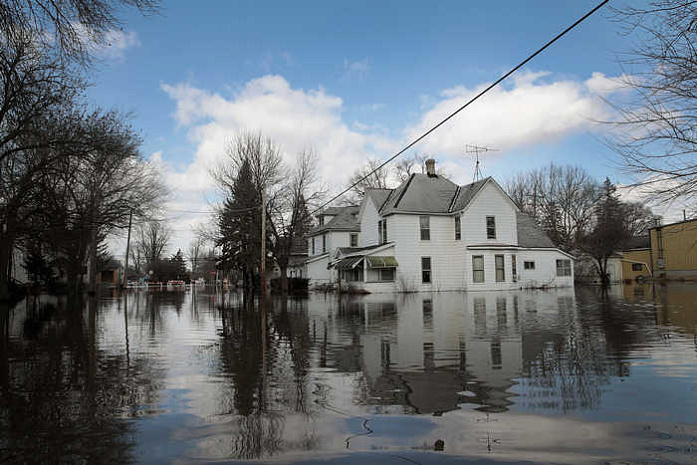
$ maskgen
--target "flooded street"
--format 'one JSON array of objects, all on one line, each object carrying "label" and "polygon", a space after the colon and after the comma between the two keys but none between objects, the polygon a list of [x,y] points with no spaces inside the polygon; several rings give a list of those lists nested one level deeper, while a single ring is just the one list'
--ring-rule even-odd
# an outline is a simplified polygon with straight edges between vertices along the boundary
[{"label": "flooded street", "polygon": [[697,458],[697,285],[677,284],[615,287],[606,294],[595,288],[537,291],[346,296],[316,294],[301,300],[268,300],[266,319],[260,316],[257,302],[246,302],[238,295],[202,291],[139,291],[79,302],[47,297],[25,301],[0,313],[0,462],[167,463],[203,463],[234,460],[372,462],[393,463],[455,463],[462,459],[580,463],[612,461],[694,462]]}]

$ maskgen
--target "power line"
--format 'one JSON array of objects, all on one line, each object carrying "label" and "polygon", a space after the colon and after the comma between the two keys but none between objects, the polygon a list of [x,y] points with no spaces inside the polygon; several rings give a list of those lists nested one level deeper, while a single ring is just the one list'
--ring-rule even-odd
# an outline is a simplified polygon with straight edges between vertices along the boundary
[{"label": "power line", "polygon": [[430,129],[414,140],[394,155],[344,190],[311,212],[311,215],[319,211],[355,187],[377,171],[381,169],[425,138],[456,115],[481,97],[518,70],[585,20],[611,0],[604,0],[540,48],[472,98]]}]

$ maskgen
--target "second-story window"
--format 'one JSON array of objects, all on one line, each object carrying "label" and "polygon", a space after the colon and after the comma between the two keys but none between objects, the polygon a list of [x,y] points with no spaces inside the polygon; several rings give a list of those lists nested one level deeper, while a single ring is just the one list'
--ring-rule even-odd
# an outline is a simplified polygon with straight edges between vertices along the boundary
[{"label": "second-story window", "polygon": [[379,244],[383,244],[387,242],[387,220],[385,219],[383,220],[378,221],[378,242]]},{"label": "second-story window", "polygon": [[324,225],[324,217],[325,216],[321,215],[319,217],[319,226]]},{"label": "second-story window", "polygon": [[496,239],[496,230],[495,217],[493,216],[487,216],[486,218],[486,222],[487,238],[490,239]]},{"label": "second-story window", "polygon": [[323,234],[322,237],[322,253],[326,253],[326,234]]},{"label": "second-story window", "polygon": [[358,234],[356,233],[351,233],[350,236],[350,247],[358,247]]},{"label": "second-story window", "polygon": [[430,217],[425,215],[419,217],[420,223],[420,239],[423,240],[430,240]]},{"label": "second-story window", "polygon": [[454,217],[455,225],[455,240],[461,240],[461,215],[457,215]]},{"label": "second-story window", "polygon": [[314,236],[311,240],[311,254],[314,255],[315,255],[315,240]]}]

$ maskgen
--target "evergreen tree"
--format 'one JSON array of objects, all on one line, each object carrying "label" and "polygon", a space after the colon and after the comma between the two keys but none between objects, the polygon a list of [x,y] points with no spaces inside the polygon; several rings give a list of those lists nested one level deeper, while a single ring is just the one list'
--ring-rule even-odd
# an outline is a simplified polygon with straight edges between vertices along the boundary
[{"label": "evergreen tree", "polygon": [[602,194],[595,207],[595,225],[583,242],[583,248],[595,261],[597,271],[604,285],[609,284],[609,276],[607,270],[608,259],[617,251],[621,249],[630,237],[630,232],[627,226],[625,206],[618,198],[615,187],[607,177],[602,188]]},{"label": "evergreen tree", "polygon": [[239,270],[242,274],[245,288],[250,289],[254,287],[254,277],[260,264],[261,247],[260,242],[261,217],[260,212],[261,198],[253,180],[251,164],[249,160],[244,160],[230,189],[219,218],[219,225],[220,236],[215,245],[222,247],[221,261],[224,268]]}]

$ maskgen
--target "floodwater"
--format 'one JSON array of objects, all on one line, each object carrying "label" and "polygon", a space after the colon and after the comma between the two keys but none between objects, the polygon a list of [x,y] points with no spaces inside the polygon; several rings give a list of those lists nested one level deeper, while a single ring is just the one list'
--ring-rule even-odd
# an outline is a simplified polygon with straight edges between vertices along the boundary
[{"label": "floodwater", "polygon": [[623,461],[687,463],[697,461],[697,284],[664,285],[616,286],[606,294],[595,288],[537,291],[351,296],[317,295],[297,300],[268,299],[264,318],[257,305],[236,294],[195,291],[136,291],[76,302],[47,297],[26,300],[11,309],[0,308],[0,463],[202,463],[236,461],[371,463],[437,463],[526,461],[568,463]]}]

